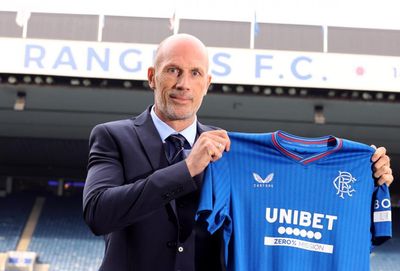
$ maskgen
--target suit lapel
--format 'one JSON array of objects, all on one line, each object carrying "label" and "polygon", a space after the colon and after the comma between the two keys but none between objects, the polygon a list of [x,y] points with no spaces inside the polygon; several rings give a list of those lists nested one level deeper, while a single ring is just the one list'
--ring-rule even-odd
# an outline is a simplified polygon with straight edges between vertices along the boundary
[{"label": "suit lapel", "polygon": [[[168,166],[168,162],[165,154],[164,147],[159,134],[153,122],[150,114],[151,106],[141,114],[135,119],[133,121],[135,130],[149,160],[154,170]],[[197,135],[196,140],[201,133],[215,129],[211,127],[203,125],[199,121],[197,124]],[[175,216],[177,223],[178,219],[175,203],[175,199],[166,206],[168,211]],[[194,177],[196,183],[201,186],[203,177],[203,173],[202,173]]]},{"label": "suit lapel", "polygon": [[[165,154],[164,147],[159,134],[153,122],[150,114],[151,106],[149,106],[146,111],[141,114],[135,119],[133,120],[134,124],[134,128],[143,147],[147,157],[151,164],[153,170],[166,167],[168,166],[168,162]],[[166,209],[170,216],[177,225],[178,223],[178,218],[174,199],[173,201],[166,205]]]},{"label": "suit lapel", "polygon": [[150,115],[150,111],[151,107],[148,107],[146,111],[139,115],[134,121],[134,128],[149,160],[154,170],[168,166],[168,163],[165,154],[164,147],[159,134],[152,120]]},{"label": "suit lapel", "polygon": [[[165,155],[164,147],[159,134],[153,122],[150,114],[151,106],[149,106],[144,112],[140,114],[137,118],[133,120],[135,130],[141,143],[152,166],[154,170],[168,166],[168,162]],[[197,124],[197,137],[203,132],[212,130],[214,129],[199,122]]]}]

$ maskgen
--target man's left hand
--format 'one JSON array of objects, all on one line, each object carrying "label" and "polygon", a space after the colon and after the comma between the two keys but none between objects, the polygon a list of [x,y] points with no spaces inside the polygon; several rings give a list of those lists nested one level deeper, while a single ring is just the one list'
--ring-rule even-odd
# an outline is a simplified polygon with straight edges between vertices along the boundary
[{"label": "man's left hand", "polygon": [[390,166],[390,159],[388,155],[386,153],[386,149],[383,147],[376,148],[376,146],[372,145],[371,147],[375,148],[376,150],[371,159],[373,163],[373,166],[374,176],[377,181],[378,184],[381,185],[385,183],[389,186],[392,182],[393,182],[394,178],[392,174],[392,170]]}]

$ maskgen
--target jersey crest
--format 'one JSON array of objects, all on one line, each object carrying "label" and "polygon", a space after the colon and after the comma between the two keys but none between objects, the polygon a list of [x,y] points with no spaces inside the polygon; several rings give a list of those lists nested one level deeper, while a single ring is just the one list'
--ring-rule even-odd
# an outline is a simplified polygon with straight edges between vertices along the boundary
[{"label": "jersey crest", "polygon": [[335,178],[333,182],[334,186],[337,191],[337,195],[343,199],[344,199],[344,195],[346,195],[350,197],[352,197],[352,193],[353,193],[357,191],[353,188],[353,183],[357,181],[356,180],[352,175],[351,173],[342,171],[339,171],[339,175]]}]

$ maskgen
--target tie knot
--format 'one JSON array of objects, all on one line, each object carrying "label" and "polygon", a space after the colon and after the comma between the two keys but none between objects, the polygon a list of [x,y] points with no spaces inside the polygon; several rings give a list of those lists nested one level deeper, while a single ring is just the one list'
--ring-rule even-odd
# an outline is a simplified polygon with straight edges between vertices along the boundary
[{"label": "tie knot", "polygon": [[191,147],[190,145],[184,136],[180,134],[172,134],[166,138],[165,141],[166,141],[167,157],[170,164],[176,163],[184,158],[184,154],[183,150],[186,149],[190,149]]},{"label": "tie knot", "polygon": [[177,149],[189,149],[191,148],[190,145],[184,136],[180,134],[172,134],[166,138],[166,141],[170,143],[172,143],[176,150]]}]

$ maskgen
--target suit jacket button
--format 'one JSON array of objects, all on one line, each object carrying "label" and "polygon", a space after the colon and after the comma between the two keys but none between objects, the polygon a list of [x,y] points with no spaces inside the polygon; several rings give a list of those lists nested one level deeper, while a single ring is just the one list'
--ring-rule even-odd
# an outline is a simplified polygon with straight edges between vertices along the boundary
[{"label": "suit jacket button", "polygon": [[181,246],[178,247],[178,252],[182,253],[184,250],[185,249]]}]

